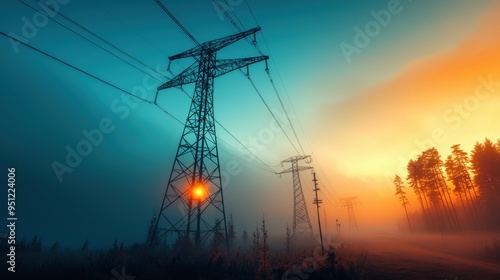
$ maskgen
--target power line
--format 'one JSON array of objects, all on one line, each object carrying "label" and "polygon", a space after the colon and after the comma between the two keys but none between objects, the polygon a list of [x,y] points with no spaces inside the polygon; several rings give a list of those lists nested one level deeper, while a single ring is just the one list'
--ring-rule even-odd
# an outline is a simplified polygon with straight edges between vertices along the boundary
[{"label": "power line", "polygon": [[[231,11],[236,18],[242,27],[242,29],[229,14],[225,8],[221,4],[218,0],[214,0],[214,3],[218,6],[220,10],[229,21],[233,24],[237,31],[241,31],[244,27],[242,23],[234,11]],[[239,71],[248,78],[261,99],[270,112],[273,117],[277,122],[289,141],[297,152],[299,153],[295,146],[290,139],[279,122],[276,118],[266,102],[258,90],[256,86],[250,78],[248,74],[247,76],[242,70]],[[289,116],[286,112],[286,110],[275,86],[273,81],[267,68],[266,67],[266,71],[270,79],[272,85],[276,93],[278,98],[281,105],[297,140],[302,151],[302,154],[306,154],[305,153],[295,131],[291,122]],[[247,41],[256,48],[257,51],[262,55],[261,50],[257,46],[255,42],[250,42],[247,36]],[[230,7],[226,0],[224,0],[227,6],[225,7]]]},{"label": "power line", "polygon": [[[281,97],[273,80],[270,71],[266,66],[266,72],[276,95],[289,123],[296,140],[303,154],[306,154],[299,139],[295,129],[292,123],[289,115],[287,112]],[[221,11],[235,27],[239,32],[241,29],[231,16],[228,14],[227,9],[224,9],[218,0],[214,1]],[[250,44],[254,46],[257,51],[262,55],[262,51],[258,47],[255,41],[251,42],[248,40]],[[247,2],[245,1],[247,6],[251,13],[257,25],[258,23],[253,12],[250,8]],[[229,9],[238,21],[243,28],[243,25],[236,14],[233,10]],[[222,0],[226,3],[227,7],[230,7],[226,0]],[[277,68],[276,66],[275,64],[275,68]],[[273,62],[274,64],[274,59]]]},{"label": "power line", "polygon": [[230,132],[218,121],[216,119],[216,123],[223,129],[236,141],[249,152],[265,166],[269,169],[268,171],[272,173],[277,174],[271,167],[254,154],[249,148],[244,145]]},{"label": "power line", "polygon": [[248,0],[244,0],[245,3],[253,18],[257,26],[259,26],[259,25],[255,16],[255,15],[249,5],[247,1]]},{"label": "power line", "polygon": [[161,52],[163,55],[168,56],[168,54],[164,52],[165,51],[158,46],[154,44],[148,39],[136,30],[136,29],[125,22],[112,13],[110,10],[105,7],[100,3],[102,1],[92,0],[93,3],[98,6],[104,11],[108,14],[113,17],[119,22],[123,25],[127,27],[134,33],[140,37],[144,42],[146,42],[154,48]]},{"label": "power line", "polygon": [[[152,102],[139,97],[106,81],[83,70],[57,58],[45,52],[24,43],[23,44],[64,64],[87,75],[96,79],[121,91],[134,97],[151,104]],[[166,76],[156,71],[137,59],[103,38],[87,28],[61,13],[58,13],[64,18],[97,38],[107,44],[124,54],[135,61],[161,75],[166,78]],[[147,75],[159,81],[159,80],[148,73],[119,57],[111,52],[70,28],[50,17],[48,17],[59,25],[101,49]],[[243,147],[253,155],[260,162],[269,169],[267,172],[276,173],[272,168],[258,157],[247,147],[240,142],[233,134],[217,121],[218,124],[234,139]],[[199,45],[197,41],[163,5],[157,2],[172,18],[186,33],[195,43]],[[153,104],[166,114],[181,124],[183,124],[180,120],[157,104]],[[21,0],[19,1],[30,8],[47,16],[46,14]],[[179,87],[184,94],[191,99],[191,96],[181,87]],[[221,139],[223,141],[234,149],[239,150],[227,142]],[[42,3],[44,5],[51,9],[52,8]],[[3,33],[1,34],[5,35],[7,34]]]},{"label": "power line", "polygon": [[[59,25],[75,34],[80,37],[96,46],[105,51],[109,54],[117,58],[152,78],[159,82],[162,82],[150,74],[135,66],[114,54],[108,50],[99,45],[72,29],[57,21],[51,17],[48,16],[43,12],[26,3],[22,0],[17,0],[34,10],[43,14],[55,22]],[[130,58],[151,70],[166,78],[169,78],[164,75],[151,68],[147,65],[124,51],[119,48],[82,25],[61,13],[58,13],[67,20],[78,26],[82,29],[91,34],[100,40],[107,44],[116,49]],[[165,113],[182,124],[177,118],[156,104],[164,113]],[[184,89],[180,88],[189,98],[190,96]],[[42,4],[46,6],[44,2]]]},{"label": "power line", "polygon": [[96,76],[88,72],[69,63],[50,54],[37,48],[26,43],[20,40],[1,31],[0,30],[0,34],[13,40],[35,51],[55,60],[77,71],[95,79],[124,93],[138,99],[150,104],[153,102],[133,94],[132,93],[127,91]]},{"label": "power line", "polygon": [[[234,11],[234,9],[230,9],[232,8],[229,9],[231,13],[236,17],[236,19],[243,29],[244,29],[244,25],[243,24],[240,20],[239,18]],[[230,4],[226,1],[228,0],[223,0],[226,5],[226,7],[230,8],[228,7],[230,7]]]},{"label": "power line", "polygon": [[[246,76],[259,96],[264,103],[266,107],[281,129],[285,135],[288,140],[296,151],[299,152],[291,140],[281,124],[276,117],[270,108],[258,89],[252,80],[249,75],[245,75],[243,71],[240,68],[239,71],[245,76]],[[177,19],[159,0],[154,0],[184,32],[189,38],[199,46],[201,45],[184,26]],[[222,8],[221,8],[226,16],[230,17],[226,11]],[[231,17],[231,20],[236,27],[237,25]],[[249,151],[250,151],[247,147],[243,145],[238,141],[241,145],[245,147]],[[220,3],[217,1],[215,1],[219,6],[220,8]],[[235,138],[232,134],[230,135]],[[272,170],[267,164],[264,165],[268,166]]]},{"label": "power line", "polygon": [[[234,11],[231,11],[236,18],[242,27],[242,29],[229,14],[225,8],[221,4],[218,0],[214,0],[214,1],[221,11],[235,27],[240,33],[244,27],[242,23]],[[267,68],[266,67],[266,72],[270,79],[272,85],[286,116],[295,136],[303,154],[305,154],[304,150],[301,145],[294,128],[292,124],[289,116],[286,112],[286,110],[281,99]],[[250,78],[248,74],[247,76],[240,68],[240,72],[249,79],[257,93],[268,109],[273,117],[279,125],[282,130],[296,151],[299,153],[295,146],[290,139],[279,122],[258,90],[256,86]],[[246,38],[248,42],[256,48],[257,51],[262,55],[264,54],[261,51],[257,46],[255,42],[250,42],[247,36]],[[225,7],[230,7],[226,0],[224,0],[227,6]]]},{"label": "power line", "polygon": [[300,153],[291,140],[281,124],[278,120],[274,113],[272,111],[260,92],[253,81],[248,74],[247,77],[253,87],[262,101],[263,101],[266,107],[278,125],[281,129],[288,140],[297,153],[297,154],[301,154]]},{"label": "power line", "polygon": [[[200,44],[194,37],[177,19],[159,0],[155,0],[155,1],[167,14],[184,32],[196,45],[200,46]],[[218,121],[216,119],[216,123],[223,129],[235,140],[243,147],[248,151],[265,166],[269,169],[271,173],[276,173],[271,167],[258,157],[247,147],[242,143]],[[219,1],[215,1],[223,11],[226,16],[230,18],[231,21],[235,24],[236,24],[234,21],[220,5]],[[188,96],[190,95],[182,89],[183,92]],[[241,68],[240,70],[239,68],[240,72],[242,72]],[[196,56],[195,58],[197,60],[198,60]]]},{"label": "power line", "polygon": [[[271,57],[271,61],[275,69],[281,84],[284,90],[293,112],[297,117],[297,121],[308,144],[311,150],[311,146],[308,141],[307,138],[306,134],[303,128],[294,106],[287,89],[280,73],[276,63],[274,59],[270,56]],[[264,34],[262,32],[261,34],[265,45],[270,55],[271,55],[271,51],[268,44]],[[279,94],[275,85],[273,81],[272,77],[270,73],[268,73],[270,79],[272,84],[276,91],[276,93],[279,97]],[[297,142],[298,140],[300,144],[300,142],[297,137]],[[254,13],[250,10],[252,14]],[[248,2],[247,5],[248,7]],[[254,18],[256,21],[255,17]]]},{"label": "power line", "polygon": [[155,103],[154,105],[156,106],[162,111],[166,114],[171,117],[175,120],[182,125],[184,125],[184,123],[177,118],[167,111],[162,107],[159,105]]},{"label": "power line", "polygon": [[155,1],[162,9],[178,26],[189,38],[199,46],[200,44],[193,36],[177,19],[159,0],[155,0]]},{"label": "power line", "polygon": [[[70,64],[69,63],[58,58],[37,48],[24,43],[2,32],[1,34],[14,40],[26,46],[59,62],[80,72],[112,87],[147,103],[152,104],[152,102],[148,100],[135,95],[100,78],[84,70]],[[267,104],[249,76],[247,77],[271,114],[280,126],[288,140],[297,152],[299,152],[284,130],[280,123]],[[125,54],[139,63],[151,69],[151,68],[129,55],[123,51],[84,27],[80,25],[79,26],[83,29]],[[251,152],[257,159],[274,173],[271,167],[264,162],[239,141],[239,140],[217,121],[217,123],[241,145]],[[181,121],[157,104],[153,104],[160,108],[163,112],[171,117],[178,122],[182,124]],[[74,33],[104,50],[105,49],[96,44],[74,31],[55,21],[56,22]],[[273,86],[283,108],[284,109],[282,101],[276,89],[273,81],[271,80]],[[303,151],[302,145],[301,145],[296,133],[292,126],[293,131],[302,151]],[[108,53],[118,58],[119,57],[106,50]],[[133,65],[122,59],[121,60],[134,67]],[[181,89],[184,93],[189,96],[182,88]],[[199,45],[199,43],[195,40],[193,41]],[[71,21],[69,18],[65,17],[67,20]],[[23,4],[28,5],[22,1],[21,1]],[[72,23],[77,24],[73,20]],[[233,146],[226,142],[228,144],[232,147]],[[291,125],[290,118],[289,120],[290,124]]]},{"label": "power line", "polygon": [[[51,10],[55,12],[57,12],[57,14],[78,27],[91,34],[103,42],[107,44],[131,59],[148,69],[165,78],[169,78],[168,77],[160,73],[154,69],[137,59],[123,50],[92,31],[75,21],[70,18],[59,11],[56,11],[51,7],[47,5],[43,2],[39,0],[37,0],[37,2]],[[152,77],[152,76],[147,73],[146,74],[148,75]]]},{"label": "power line", "polygon": [[[110,11],[103,6],[102,4],[97,1],[93,0],[94,4],[98,5],[101,9],[113,17],[119,22],[123,25],[127,27],[134,33],[140,37],[143,41],[147,43],[154,48],[160,51],[160,52],[166,56],[168,56],[168,54],[163,50],[159,47],[153,43],[135,29],[125,22],[120,19]],[[173,76],[175,76],[175,75],[170,69],[166,70]],[[167,77],[156,71],[155,72],[160,75],[161,75],[166,78],[170,78],[171,77]],[[185,91],[182,87],[178,88],[183,91],[185,93],[191,98]],[[176,64],[180,65],[177,60],[176,62],[175,60]]]},{"label": "power line", "polygon": [[[21,41],[1,31],[0,30],[0,34],[17,42],[35,51],[59,62],[75,70],[99,81],[137,99],[150,104],[154,105],[167,115],[169,116],[182,125],[184,125],[184,123],[163,108],[159,105],[131,93],[126,90],[119,87],[82,69],[52,55],[42,50]],[[254,154],[244,145],[232,134],[223,126],[217,121],[218,124],[232,137],[241,145],[251,153],[256,158],[269,169],[268,172],[275,173],[273,169],[258,157]],[[221,137],[221,140],[237,151],[239,151],[234,146],[225,141]]]},{"label": "power line", "polygon": [[272,78],[270,74],[269,69],[266,69],[266,73],[267,73],[273,88],[277,97],[289,123],[295,137],[303,154],[305,154],[304,150],[301,144],[294,127],[291,121],[290,117],[286,111],[285,107],[281,98],[276,87]]},{"label": "power line", "polygon": [[[297,116],[297,114],[287,90],[274,59],[272,58],[270,49],[266,39],[264,35],[265,34],[261,32],[261,34],[269,54],[271,58],[271,60],[278,75],[278,77],[284,89],[286,95],[292,108],[292,110],[296,116]],[[257,26],[259,26],[259,24],[253,11],[247,1],[248,0],[244,0],[245,3]],[[272,77],[270,73],[268,73],[271,82],[282,105],[283,108],[283,106],[282,102],[276,87],[273,81]],[[302,126],[299,118],[297,117],[297,120],[301,129],[303,134],[305,135],[305,132]],[[292,128],[299,144],[302,149],[302,145],[301,145],[294,128],[293,129],[293,125]],[[307,140],[307,136],[305,136],[307,142],[310,148],[311,148],[311,146]],[[290,119],[288,118],[289,123]],[[288,113],[287,116],[288,117]]]},{"label": "power line", "polygon": [[[214,2],[218,7],[219,9],[230,22],[231,22],[238,32],[240,32],[245,29],[244,25],[243,24],[237,15],[234,11],[234,10],[229,8],[230,6],[227,1],[228,0],[223,0],[227,6],[226,5],[227,8],[222,7],[222,4],[220,4],[219,0],[214,0]],[[264,55],[262,51],[261,51],[256,43],[256,40],[250,40],[248,37],[244,39],[251,45],[254,46],[257,51],[260,55]],[[236,19],[236,21],[235,21],[232,17],[227,11],[229,9]],[[237,23],[235,22],[237,21],[239,22]]]},{"label": "power line", "polygon": [[[249,75],[245,75],[243,71],[239,69],[242,74],[246,76],[259,96],[261,100],[262,100],[272,116],[276,121],[288,140],[291,144],[297,153],[300,154],[300,153],[291,140],[281,124],[276,117],[270,108],[258,89],[254,83],[251,79]],[[199,46],[200,44],[193,36],[177,19],[159,0],[154,0],[184,32],[189,38]],[[236,23],[224,9],[223,9],[218,1],[215,2],[223,12],[237,28],[239,30],[241,30]],[[289,118],[288,114],[286,118]],[[248,150],[250,149],[244,147]]]},{"label": "power line", "polygon": [[[144,63],[131,55],[94,32],[75,21],[60,12],[57,13],[70,22],[76,25],[85,31],[91,34],[106,44],[117,50],[128,57],[142,65],[148,69],[152,71],[165,78],[169,79],[170,78],[157,71]],[[162,82],[149,73],[148,73],[140,69],[119,57],[98,45],[79,33],[67,27],[63,24],[56,21],[52,18],[48,17],[63,27],[71,31],[77,35],[97,46],[112,55],[118,58],[131,66],[137,69],[143,73],[159,82]],[[185,93],[190,99],[191,97],[182,87],[178,87],[181,91]],[[173,76],[175,76],[170,69],[168,69],[169,73]],[[38,12],[42,12],[31,6],[30,7]],[[44,3],[40,2],[42,4],[46,6],[51,9],[53,9]],[[101,6],[105,11],[109,13],[109,11],[105,9]],[[136,32],[134,32],[143,38],[145,38]],[[148,41],[151,45],[153,44]],[[26,5],[28,4],[22,2]],[[23,0],[17,0],[22,1]]]},{"label": "power line", "polygon": [[[277,173],[267,164],[258,157],[249,149],[243,144],[228,130],[218,121],[216,120],[217,124],[225,131],[236,141],[244,148],[247,150],[258,160],[265,166],[268,168],[266,169],[265,169],[257,165],[254,165],[262,170],[275,174]],[[156,106],[162,111],[169,116],[178,122],[179,124],[184,125],[184,123],[167,111],[162,107],[158,104],[153,104]],[[238,149],[228,142],[223,139],[219,137],[218,139],[219,139],[227,145],[235,150],[240,152],[241,153]],[[254,160],[252,158],[247,156],[250,160]]]},{"label": "power line", "polygon": [[[287,89],[280,73],[276,63],[274,59],[271,57],[271,61],[275,69],[281,84],[283,88],[291,107],[293,112],[297,117],[297,121],[306,141],[306,142],[311,150],[312,152],[312,148],[309,142],[303,127],[294,106]],[[271,52],[271,51],[268,44],[266,39],[263,33],[262,32],[262,37],[266,46],[267,50],[271,56]],[[272,81],[271,73],[269,77]]]},{"label": "power line", "polygon": [[139,71],[147,75],[152,77],[154,79],[159,82],[161,82],[160,80],[134,65],[113,53],[94,42],[72,29],[68,27],[56,20],[52,17],[48,16],[45,12],[41,11],[25,2],[22,0],[17,0],[20,2],[31,9],[44,15],[51,20],[60,26],[70,31],[76,35],[80,37],[86,41],[94,45],[109,54],[125,63]]},{"label": "power line", "polygon": [[[317,164],[322,175],[325,179],[328,185],[336,196],[340,197],[333,187],[325,173],[322,168],[320,163],[319,162],[315,156],[314,159]],[[324,188],[330,196],[334,199],[336,203],[339,203],[338,199],[335,198],[330,192],[329,188]]]},{"label": "power line", "polygon": [[[217,0],[214,0],[213,3],[215,3],[217,5],[219,9],[230,22],[235,26],[238,31],[238,32],[242,32],[242,30],[239,26],[234,20],[231,16],[231,15],[228,14],[227,9],[228,8],[224,8],[221,3]],[[229,8],[229,6],[225,0],[224,0],[227,6],[225,6]],[[238,20],[242,26],[241,21],[240,22],[238,18]],[[232,13],[236,16],[234,13],[234,12]]]},{"label": "power line", "polygon": [[[254,165],[259,168],[260,168],[265,171],[275,174],[277,174],[276,173],[272,167],[271,167],[267,164],[239,140],[223,125],[217,120],[214,121],[239,144],[252,155],[256,159],[266,167],[268,168],[266,169],[265,169],[257,165]],[[155,103],[156,107],[157,106],[168,115],[175,119],[178,122],[182,125],[184,125],[185,124],[168,112],[163,109],[159,104]],[[243,153],[231,144],[223,139],[219,137],[220,140],[235,150],[243,154]],[[191,98],[191,96],[182,88],[180,88],[183,93],[189,98]],[[246,155],[248,159],[252,160],[254,159]]]}]

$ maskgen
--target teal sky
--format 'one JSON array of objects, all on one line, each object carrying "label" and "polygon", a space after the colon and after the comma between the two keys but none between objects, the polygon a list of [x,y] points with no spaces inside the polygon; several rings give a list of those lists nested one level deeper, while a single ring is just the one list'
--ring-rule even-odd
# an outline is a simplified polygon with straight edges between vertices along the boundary
[{"label": "teal sky", "polygon": [[[48,243],[59,239],[63,244],[78,245],[88,238],[96,246],[107,246],[114,238],[128,242],[142,242],[152,211],[159,208],[182,129],[181,125],[154,106],[134,99],[127,100],[121,92],[21,45],[14,47],[10,40],[2,36],[0,40],[0,60],[2,64],[0,109],[2,113],[1,160],[2,170],[13,165],[17,170],[19,236],[41,235]],[[345,127],[361,116],[355,108],[341,116],[330,111],[361,97],[372,88],[394,77],[412,63],[450,50],[474,31],[482,14],[490,8],[492,1],[395,1],[398,11],[359,54],[353,54],[348,61],[339,46],[343,43],[354,44],[355,27],[363,28],[374,19],[371,12],[386,11],[393,1],[342,1],[334,0],[296,1],[248,1],[257,23],[243,0],[228,1],[246,30],[259,25],[263,30],[256,35],[260,49],[271,57],[269,65],[272,76],[285,103],[306,154],[313,154],[327,208],[332,211],[331,220],[341,216],[341,208],[335,205],[339,198],[365,191],[370,195],[380,195],[379,191],[362,185],[368,178],[384,183],[383,173],[398,165],[397,157],[379,169],[368,165],[356,171],[349,153],[357,150],[346,149],[337,139],[360,136]],[[165,72],[169,56],[196,46],[153,1],[61,1],[59,7],[61,12],[133,56],[150,67]],[[0,31],[25,37],[28,43],[123,89],[137,93],[138,87],[145,88],[145,99],[153,100],[156,86],[168,80],[159,76],[159,83],[142,73],[51,21],[28,31],[26,21],[32,23],[36,12],[19,2],[10,0],[0,4]],[[224,190],[227,212],[234,214],[238,231],[255,226],[264,213],[271,222],[271,231],[281,234],[291,221],[292,199],[291,176],[278,176],[264,171],[258,161],[246,162],[246,155],[221,142],[221,170],[227,171],[227,164],[236,162],[242,171],[231,177]],[[248,144],[268,127],[272,118],[246,78],[237,71],[215,80],[215,114],[217,119],[242,142]],[[236,33],[235,28],[215,7],[212,1],[162,1],[199,42],[203,42]],[[59,180],[52,167],[53,162],[65,163],[68,147],[75,148],[85,137],[81,130],[95,130],[103,119],[109,119],[114,129],[74,168]],[[277,171],[281,170],[280,161],[297,154],[282,133],[278,132],[255,153]],[[171,89],[160,92],[159,104],[180,120],[185,120],[190,101],[180,90]],[[251,76],[271,108],[281,117],[283,112],[265,72],[265,63],[258,63],[250,67]],[[218,58],[233,58],[259,55],[244,39],[220,53]],[[117,55],[122,55],[68,22],[58,14],[55,19],[85,35]],[[172,71],[177,74],[194,61],[184,59],[172,64]],[[218,136],[236,147],[241,147],[225,132],[218,128]],[[307,171],[303,176],[305,188],[311,188],[311,175]],[[28,4],[40,9],[36,1],[26,0]],[[290,127],[285,125],[286,133],[294,138]],[[129,62],[143,69],[140,64],[126,58]],[[184,87],[191,94],[194,86]],[[307,191],[306,201],[313,199]],[[363,135],[366,142],[371,135]]]}]

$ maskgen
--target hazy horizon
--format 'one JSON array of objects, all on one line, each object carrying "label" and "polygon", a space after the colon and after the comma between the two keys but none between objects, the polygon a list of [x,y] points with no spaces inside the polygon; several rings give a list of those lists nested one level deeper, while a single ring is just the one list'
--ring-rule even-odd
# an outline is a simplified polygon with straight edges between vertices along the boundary
[{"label": "hazy horizon", "polygon": [[[499,20],[500,5],[494,1],[458,2],[400,1],[393,7],[390,1],[276,1],[273,5],[259,0],[249,2],[257,23],[244,2],[233,1],[231,7],[247,30],[258,25],[263,29],[256,38],[263,53],[270,56],[269,67],[306,154],[311,154],[319,182],[323,219],[331,232],[338,218],[347,233],[348,220],[347,209],[341,206],[340,198],[358,196],[355,212],[360,231],[398,231],[398,220],[405,215],[391,183],[395,173],[406,179],[406,163],[427,148],[436,147],[443,159],[451,153],[451,145],[460,144],[467,153],[486,138],[496,141],[500,136],[496,123],[500,101],[499,38],[495,36]],[[17,171],[19,238],[39,235],[47,245],[57,241],[66,246],[78,246],[89,238],[91,246],[107,247],[116,239],[128,244],[145,241],[147,228],[154,211],[159,209],[183,126],[150,104],[125,99],[119,91],[4,37],[0,45],[5,72],[0,78],[3,88],[0,108],[6,117],[2,125],[2,168],[15,167]],[[150,67],[167,74],[168,57],[193,47],[193,43],[153,1],[139,4],[135,1],[73,1],[59,1],[61,12],[136,57]],[[248,153],[222,129],[218,128],[221,170],[227,174],[224,190],[226,215],[233,214],[237,233],[255,228],[264,214],[272,235],[281,235],[293,221],[292,174],[277,175],[267,172],[258,160],[248,160]],[[51,21],[34,28],[24,27],[37,13],[20,2],[3,3],[0,20],[2,31],[23,38],[28,43],[129,91],[145,84],[145,99],[153,100],[157,85],[167,80],[142,82],[145,75]],[[215,117],[277,173],[285,169],[279,162],[297,154],[281,131],[273,130],[272,117],[243,75],[235,72],[215,80]],[[237,32],[211,1],[197,1],[188,5],[179,2],[166,4],[200,43]],[[114,128],[74,167],[60,176],[54,171],[54,162],[67,165],[67,156],[90,132],[100,127],[103,119],[110,120]],[[251,76],[289,135],[293,135],[265,72],[265,63],[249,66]],[[158,102],[178,119],[184,122],[190,100],[175,88],[160,93]],[[311,171],[302,171],[301,176],[308,211],[315,233],[317,229]],[[245,40],[219,55],[229,58],[259,55]],[[411,189],[407,189],[411,215],[419,211],[417,199]],[[172,71],[177,74],[194,61],[188,60],[172,64]],[[374,22],[378,25],[366,39],[358,33]],[[58,14],[53,18],[73,27]],[[346,45],[357,49],[346,55]],[[185,90],[191,95],[194,86],[186,86]],[[33,0],[30,5],[42,8]]]}]

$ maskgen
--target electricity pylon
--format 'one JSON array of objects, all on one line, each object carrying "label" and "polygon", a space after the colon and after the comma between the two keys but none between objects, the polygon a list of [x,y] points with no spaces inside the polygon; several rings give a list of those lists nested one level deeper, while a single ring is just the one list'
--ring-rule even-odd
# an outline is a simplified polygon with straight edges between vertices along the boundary
[{"label": "electricity pylon", "polygon": [[[216,133],[213,103],[214,95],[214,79],[222,75],[260,61],[267,60],[269,56],[263,56],[235,59],[226,59],[218,60],[216,57],[219,50],[259,31],[260,27],[204,43],[176,55],[169,57],[170,62],[182,58],[193,57],[198,61],[167,82],[158,87],[158,91],[191,83],[195,83],[195,88],[191,104],[172,168],[155,227],[155,241],[166,237],[167,233],[177,234],[178,238],[184,238],[189,241],[194,240],[197,247],[202,246],[211,236],[228,247],[226,217],[223,196]],[[158,96],[157,91],[155,104]]]},{"label": "electricity pylon", "polygon": [[308,235],[312,236],[312,227],[309,216],[301,184],[299,172],[303,170],[313,169],[309,166],[299,166],[298,163],[299,160],[304,160],[308,163],[312,162],[310,156],[296,156],[282,161],[281,164],[290,162],[293,166],[277,174],[292,173],[293,177],[293,186],[294,206],[293,221],[292,234],[295,238],[300,235]]},{"label": "electricity pylon", "polygon": [[351,231],[351,228],[356,229],[356,231],[359,231],[354,211],[354,206],[359,203],[357,201],[357,197],[349,197],[345,198],[341,198],[340,200],[342,204],[342,207],[347,207],[348,214],[349,232]]}]

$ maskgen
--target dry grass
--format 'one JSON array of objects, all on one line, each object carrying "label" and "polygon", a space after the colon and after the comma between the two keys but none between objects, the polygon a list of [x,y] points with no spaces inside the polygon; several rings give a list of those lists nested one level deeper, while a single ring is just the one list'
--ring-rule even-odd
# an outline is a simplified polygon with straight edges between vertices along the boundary
[{"label": "dry grass", "polygon": [[[124,276],[121,268],[125,268],[126,275],[135,276],[135,280],[146,279],[258,279],[257,274],[260,264],[251,249],[231,252],[230,254],[220,251],[197,250],[193,248],[166,248],[150,250],[141,245],[119,246],[115,243],[110,250],[84,250],[53,248],[42,248],[38,250],[34,250],[28,246],[17,252],[16,274],[5,271],[1,271],[2,279],[113,279],[117,275]],[[332,261],[327,255],[314,257],[314,250],[304,250],[287,255],[280,252],[271,252],[269,261],[272,269],[272,279],[362,279],[366,257],[365,253],[352,247],[342,245],[335,249],[336,258]]]}]

